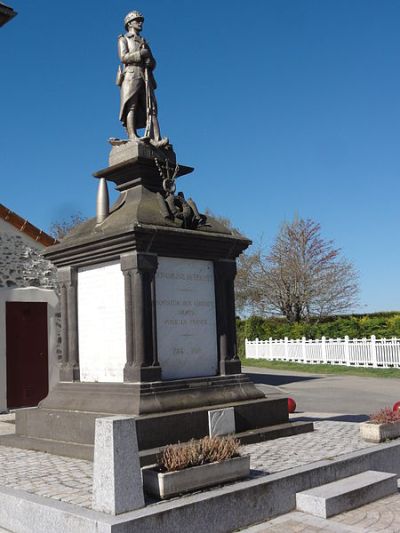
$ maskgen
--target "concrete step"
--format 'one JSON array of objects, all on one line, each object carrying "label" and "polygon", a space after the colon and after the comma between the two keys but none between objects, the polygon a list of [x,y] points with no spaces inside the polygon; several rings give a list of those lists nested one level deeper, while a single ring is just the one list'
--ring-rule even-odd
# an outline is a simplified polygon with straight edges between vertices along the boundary
[{"label": "concrete step", "polygon": [[297,493],[296,496],[296,502],[297,510],[319,517],[326,518],[355,508],[374,501],[397,492],[397,474],[368,470],[360,474],[355,475],[311,489]]}]

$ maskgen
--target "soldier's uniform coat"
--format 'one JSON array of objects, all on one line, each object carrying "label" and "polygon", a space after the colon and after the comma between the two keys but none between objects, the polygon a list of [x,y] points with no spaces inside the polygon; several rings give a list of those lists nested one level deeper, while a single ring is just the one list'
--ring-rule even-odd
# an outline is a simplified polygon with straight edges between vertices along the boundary
[{"label": "soldier's uniform coat", "polygon": [[145,64],[140,55],[140,50],[144,48],[148,49],[150,53],[150,60],[147,66],[149,75],[149,88],[152,93],[152,102],[153,112],[156,113],[156,101],[154,95],[154,90],[156,87],[156,83],[152,73],[156,64],[149,47],[145,40],[142,37],[127,33],[124,35],[120,35],[118,39],[118,48],[120,60],[124,66],[122,73],[120,115],[120,120],[126,127],[126,118],[131,106],[132,99],[137,95],[137,107],[135,115],[135,124],[136,128],[142,128],[146,127],[146,99],[145,76]]}]

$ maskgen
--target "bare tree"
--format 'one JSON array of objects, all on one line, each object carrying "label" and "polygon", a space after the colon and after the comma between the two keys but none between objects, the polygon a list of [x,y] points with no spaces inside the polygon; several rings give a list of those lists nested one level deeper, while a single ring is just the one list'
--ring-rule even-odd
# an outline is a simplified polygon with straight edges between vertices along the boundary
[{"label": "bare tree", "polygon": [[259,266],[262,260],[261,252],[258,248],[254,253],[242,253],[237,260],[237,272],[235,280],[235,302],[237,312],[241,314],[249,311],[255,314],[264,312],[260,308],[261,295],[260,286],[261,273],[259,271]]},{"label": "bare tree", "polygon": [[247,308],[262,314],[277,314],[285,316],[291,322],[297,322],[315,316],[319,317],[347,311],[356,304],[358,292],[358,276],[352,264],[347,260],[341,257],[339,249],[334,248],[333,242],[324,240],[321,236],[319,224],[309,219],[297,219],[283,225],[268,255],[264,255],[259,248],[255,253],[241,257],[237,279],[237,306],[242,309]]},{"label": "bare tree", "polygon": [[62,240],[71,230],[86,220],[86,218],[79,212],[70,215],[67,219],[61,220],[53,221],[50,227],[49,234],[58,240]]},{"label": "bare tree", "polygon": [[233,224],[231,220],[227,217],[219,215],[216,215],[212,210],[207,207],[206,207],[204,212],[207,217],[210,217],[214,219],[218,222],[225,226],[229,229],[232,230],[239,231]]}]

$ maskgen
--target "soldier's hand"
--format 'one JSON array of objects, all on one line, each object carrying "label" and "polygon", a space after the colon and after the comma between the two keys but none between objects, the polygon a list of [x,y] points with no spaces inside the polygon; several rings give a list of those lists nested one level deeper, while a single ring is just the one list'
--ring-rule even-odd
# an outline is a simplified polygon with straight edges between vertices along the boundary
[{"label": "soldier's hand", "polygon": [[145,48],[145,49],[140,50],[140,54],[142,59],[146,59],[150,58],[150,54],[149,50]]}]

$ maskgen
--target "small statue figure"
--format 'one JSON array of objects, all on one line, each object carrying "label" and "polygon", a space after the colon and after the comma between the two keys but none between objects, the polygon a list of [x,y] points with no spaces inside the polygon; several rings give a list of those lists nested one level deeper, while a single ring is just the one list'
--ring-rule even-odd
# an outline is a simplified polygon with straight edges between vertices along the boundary
[{"label": "small statue figure", "polygon": [[177,195],[168,194],[165,200],[173,217],[182,221],[182,227],[186,229],[195,229],[200,226],[205,225],[207,217],[204,215],[199,213],[197,206],[192,198],[186,200],[183,192],[178,192]]},{"label": "small statue figure", "polygon": [[178,220],[182,222],[182,227],[186,229],[195,229],[201,226],[205,226],[207,221],[207,217],[199,212],[196,204],[192,198],[186,199],[183,192],[178,192],[175,196],[176,186],[175,180],[179,170],[179,165],[176,165],[172,175],[167,158],[165,161],[165,168],[163,168],[157,158],[155,158],[155,163],[158,169],[160,176],[163,181],[163,186],[164,194],[158,193],[161,214],[166,218],[174,220]]},{"label": "small statue figure", "polygon": [[[140,12],[132,11],[125,17],[124,22],[127,33],[119,36],[118,41],[119,56],[122,64],[118,70],[116,83],[120,86],[121,92],[120,120],[128,132],[129,140],[148,142],[159,148],[169,144],[168,138],[161,138],[157,112],[157,104],[154,92],[156,88],[156,82],[153,75],[156,63],[148,44],[140,35],[143,26],[144,18]],[[144,137],[138,137],[137,130],[141,128],[145,128]]]}]

